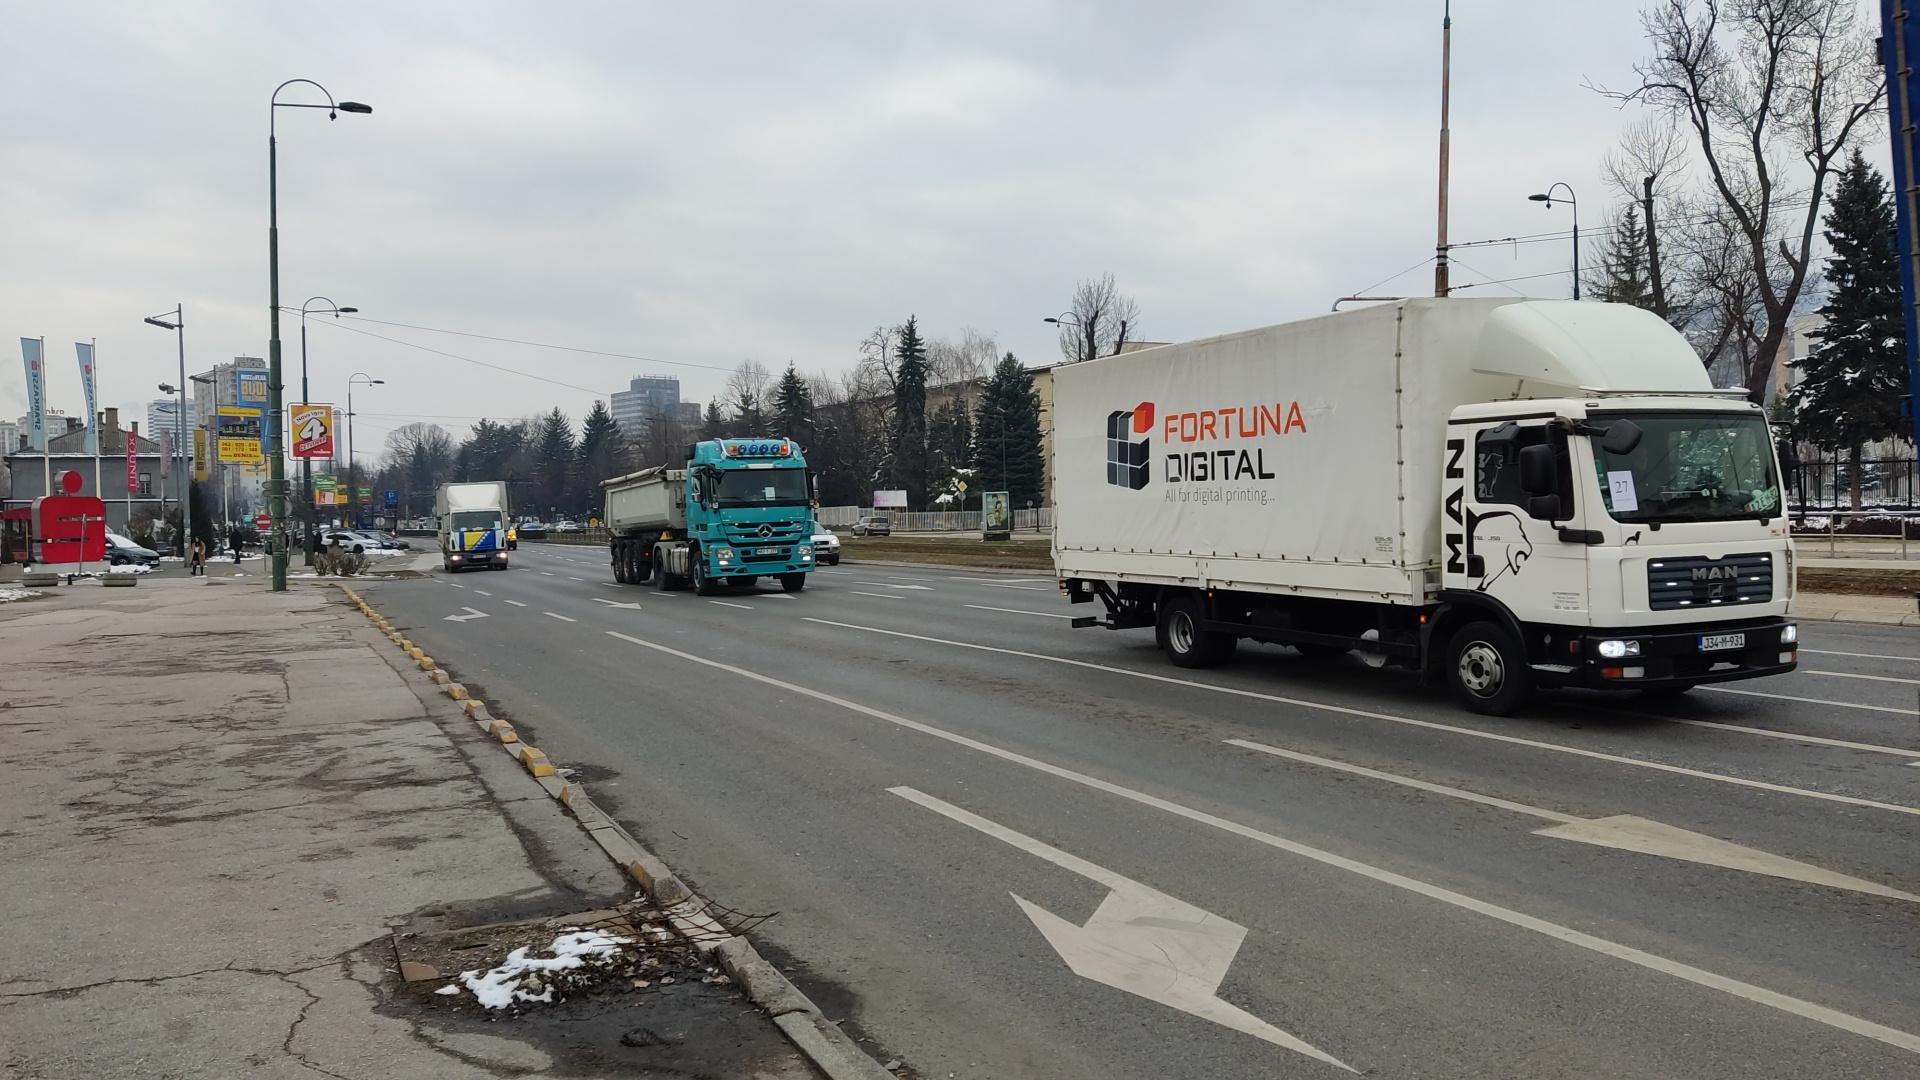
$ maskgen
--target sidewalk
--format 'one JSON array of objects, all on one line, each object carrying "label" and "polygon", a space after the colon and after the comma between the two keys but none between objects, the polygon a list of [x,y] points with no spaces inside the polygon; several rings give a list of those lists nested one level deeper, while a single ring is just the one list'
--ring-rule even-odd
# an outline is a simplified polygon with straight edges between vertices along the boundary
[{"label": "sidewalk", "polygon": [[540,786],[419,677],[329,585],[271,594],[257,578],[145,579],[131,591],[79,585],[0,609],[0,764],[10,775],[0,791],[0,1057],[0,1077],[425,1077],[701,1075],[784,1079],[815,1076],[770,1020],[724,979],[618,979],[615,988],[510,1010],[485,1010],[468,994],[435,994],[450,978],[403,984],[396,969],[394,929],[422,932],[485,926],[457,962],[483,969],[501,963],[504,943],[531,940],[495,924],[602,909],[632,899],[632,885]]},{"label": "sidewalk", "polygon": [[1791,617],[1803,621],[1837,621],[1909,626],[1920,626],[1920,607],[1912,596],[1857,595],[1810,592],[1802,590],[1793,598]]}]

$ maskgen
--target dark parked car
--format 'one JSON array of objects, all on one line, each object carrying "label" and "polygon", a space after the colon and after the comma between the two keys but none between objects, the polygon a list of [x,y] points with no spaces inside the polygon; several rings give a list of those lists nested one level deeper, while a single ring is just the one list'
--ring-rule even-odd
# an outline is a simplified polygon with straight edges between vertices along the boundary
[{"label": "dark parked car", "polygon": [[366,534],[379,541],[380,546],[392,550],[411,550],[411,544],[407,541],[390,532],[384,531],[370,531]]},{"label": "dark parked car", "polygon": [[160,560],[160,554],[137,543],[128,537],[109,531],[106,535],[106,558],[109,565],[142,565],[157,568]]}]

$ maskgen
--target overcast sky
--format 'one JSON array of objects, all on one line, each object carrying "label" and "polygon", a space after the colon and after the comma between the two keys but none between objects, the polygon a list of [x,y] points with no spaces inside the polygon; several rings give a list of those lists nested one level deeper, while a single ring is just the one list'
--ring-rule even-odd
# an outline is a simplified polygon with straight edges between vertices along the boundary
[{"label": "overcast sky", "polygon": [[[360,451],[409,418],[435,419],[460,436],[477,416],[515,417],[558,405],[575,417],[639,372],[678,373],[689,400],[710,398],[740,359],[840,372],[869,328],[915,314],[932,337],[975,327],[1034,365],[1058,358],[1047,316],[1065,307],[1075,279],[1111,271],[1140,304],[1144,338],[1176,341],[1307,316],[1420,260],[1433,250],[1440,0],[1210,2],[724,3],[115,3],[0,0],[0,418],[25,408],[16,336],[47,338],[53,407],[82,411],[71,342],[98,337],[103,403],[143,411],[158,381],[175,379],[174,340],[140,319],[184,301],[190,369],[268,349],[266,104],[277,83],[300,76],[375,107],[372,116],[279,111],[282,303],[322,293],[375,319],[637,355],[607,358],[321,318],[310,330],[313,400],[340,402],[348,373],[365,370],[388,385],[356,394]],[[1635,1],[1457,0],[1453,59],[1453,240],[1564,228],[1568,214],[1524,199],[1556,179],[1572,183],[1591,227],[1608,213],[1597,165],[1628,118],[1582,82],[1624,82],[1644,48]],[[1455,282],[1563,271],[1565,247],[1465,250]],[[346,325],[572,384],[556,386],[342,330]],[[298,395],[298,318],[282,323],[290,401]],[[1425,268],[1379,287],[1416,294],[1432,287]],[[1515,283],[1534,295],[1565,295],[1565,275]],[[283,100],[317,100],[297,86]]]}]

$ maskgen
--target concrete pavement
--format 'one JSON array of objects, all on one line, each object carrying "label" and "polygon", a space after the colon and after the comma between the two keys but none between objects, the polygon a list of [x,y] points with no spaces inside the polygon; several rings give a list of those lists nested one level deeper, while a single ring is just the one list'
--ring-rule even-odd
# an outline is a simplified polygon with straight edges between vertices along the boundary
[{"label": "concrete pavement", "polygon": [[[1336,1075],[1328,1057],[1367,1073],[1440,1076],[1908,1076],[1920,1047],[1920,981],[1910,946],[1920,781],[1914,725],[1920,639],[1899,628],[1810,624],[1802,672],[1662,703],[1581,693],[1548,695],[1520,719],[1473,718],[1404,676],[1252,646],[1232,667],[1189,673],[1165,665],[1147,635],[1068,630],[1067,608],[1045,576],[850,564],[823,573],[797,598],[761,589],[706,598],[612,585],[599,551],[523,544],[515,571],[370,584],[367,594],[464,680],[478,683],[556,759],[592,765],[600,802],[720,903],[782,913],[755,935],[808,993],[929,1076]],[[1202,912],[1220,934],[1174,942],[1152,912]],[[1169,971],[1131,951],[1177,947],[1194,964]]]},{"label": "concrete pavement", "polygon": [[[437,695],[326,585],[270,594],[256,580],[146,578],[132,591],[80,585],[0,610],[0,758],[9,782],[0,786],[0,908],[0,1077],[339,1077],[693,1074],[793,1078],[814,1076],[770,1023],[727,986],[694,983],[671,994],[565,1005],[566,1011],[506,1020],[399,983],[390,938],[393,928],[442,929],[585,911],[629,899],[632,885],[538,786]],[[481,968],[501,959],[484,951],[469,954]],[[621,1042],[644,1023],[647,1039]]]}]

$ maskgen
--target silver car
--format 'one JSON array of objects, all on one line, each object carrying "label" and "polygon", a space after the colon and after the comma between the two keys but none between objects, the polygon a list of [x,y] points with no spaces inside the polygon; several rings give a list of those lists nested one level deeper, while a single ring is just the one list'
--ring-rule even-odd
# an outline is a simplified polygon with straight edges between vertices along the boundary
[{"label": "silver car", "polygon": [[837,536],[816,522],[813,526],[813,533],[810,541],[813,547],[816,565],[838,565],[840,560],[840,542]]}]

